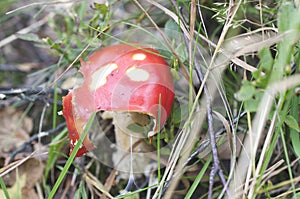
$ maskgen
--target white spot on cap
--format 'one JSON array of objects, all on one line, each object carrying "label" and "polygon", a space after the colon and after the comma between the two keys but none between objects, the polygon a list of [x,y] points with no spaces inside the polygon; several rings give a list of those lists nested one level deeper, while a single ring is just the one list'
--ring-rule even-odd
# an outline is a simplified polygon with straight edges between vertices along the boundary
[{"label": "white spot on cap", "polygon": [[149,79],[150,75],[146,70],[133,66],[131,67],[130,68],[126,70],[126,75],[133,81],[138,81],[136,82],[143,81],[147,81]]},{"label": "white spot on cap", "polygon": [[114,70],[118,68],[118,65],[114,63],[111,63],[104,66],[103,66],[92,74],[91,79],[90,89],[93,90],[95,90],[102,86],[106,84],[107,80],[107,78]]},{"label": "white spot on cap", "polygon": [[132,58],[133,60],[137,61],[141,61],[145,60],[146,56],[145,54],[141,53],[137,53],[133,55]]}]

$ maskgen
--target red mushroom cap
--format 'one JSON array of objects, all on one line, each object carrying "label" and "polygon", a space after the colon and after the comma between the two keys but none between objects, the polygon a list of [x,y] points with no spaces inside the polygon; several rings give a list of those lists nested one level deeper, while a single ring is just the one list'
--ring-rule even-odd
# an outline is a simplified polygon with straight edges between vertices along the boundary
[{"label": "red mushroom cap", "polygon": [[[173,80],[167,62],[162,58],[158,52],[150,48],[138,48],[122,44],[104,48],[95,52],[89,57],[87,62],[81,61],[82,66],[80,70],[84,77],[84,82],[81,86],[71,91],[63,100],[63,114],[66,119],[69,134],[71,150],[74,148],[74,144],[79,137],[93,112],[103,110],[125,112],[137,112],[147,114],[153,117],[157,121],[160,117],[160,127],[158,127],[156,121],[153,131],[155,132],[164,125],[170,112],[174,98],[174,89]],[[83,145],[77,154],[79,156],[88,151],[92,150],[94,147],[87,136],[83,141]],[[159,105],[161,110],[160,115],[158,115]]]}]

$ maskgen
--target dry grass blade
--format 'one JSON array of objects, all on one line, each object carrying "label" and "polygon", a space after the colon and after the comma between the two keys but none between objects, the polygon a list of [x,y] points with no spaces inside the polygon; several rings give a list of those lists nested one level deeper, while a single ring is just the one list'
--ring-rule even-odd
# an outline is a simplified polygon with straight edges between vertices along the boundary
[{"label": "dry grass blade", "polygon": [[2,177],[6,175],[24,163],[28,160],[36,155],[41,155],[43,154],[39,154],[38,151],[36,151],[32,153],[26,157],[20,160],[13,162],[10,164],[0,169],[0,177]]},{"label": "dry grass blade", "polygon": [[227,137],[229,142],[229,145],[232,152],[233,150],[233,143],[232,139],[233,137],[230,125],[224,116],[220,113],[216,111],[213,111],[214,114],[222,121],[223,125],[226,130]]},{"label": "dry grass blade", "polygon": [[257,179],[260,174],[259,175],[262,166],[265,159],[265,155],[267,151],[269,145],[270,145],[273,135],[276,121],[277,121],[278,108],[276,108],[275,112],[271,121],[268,132],[265,139],[264,140],[262,152],[258,163],[256,167],[256,170],[254,175],[252,179],[253,179],[249,189],[249,192],[252,193],[254,192],[254,190],[256,183]]},{"label": "dry grass blade", "polygon": [[52,18],[54,15],[54,13],[50,13],[43,18],[35,23],[31,24],[31,25],[20,30],[14,34],[11,35],[0,41],[0,48],[12,42],[17,39],[18,39],[17,35],[20,34],[26,34],[32,31],[37,29],[42,26],[48,22],[49,18]]},{"label": "dry grass blade", "polygon": [[165,7],[161,5],[157,2],[152,0],[146,0],[150,3],[163,11],[169,16],[178,24],[185,35],[185,37],[186,35],[189,41],[190,39],[190,35],[186,27],[188,26],[183,22],[185,21],[180,20],[180,18],[176,14]]},{"label": "dry grass blade", "polygon": [[[110,191],[110,190],[114,183],[115,178],[117,174],[117,170],[115,169],[113,169],[110,174],[107,178],[104,185],[105,190]],[[101,199],[105,199],[106,197],[107,196],[103,195],[102,194]]]},{"label": "dry grass blade", "polygon": [[109,198],[112,199],[114,198],[105,188],[103,184],[94,176],[89,172],[87,172],[87,173],[84,177],[84,178],[87,183],[87,184],[91,184],[97,189]]},{"label": "dry grass blade", "polygon": [[240,49],[232,48],[237,50],[234,52],[233,53],[233,57],[237,57],[243,55],[244,55],[250,52],[254,52],[258,51],[264,47],[273,45],[279,42],[285,37],[289,35],[289,33],[283,33],[285,34],[281,34],[274,36],[269,37],[271,38],[266,39],[260,35],[255,34],[255,35],[250,36],[246,36],[243,38],[243,41],[239,40],[233,40],[234,42],[238,44],[239,47],[241,47]]},{"label": "dry grass blade", "polygon": [[[281,172],[288,167],[286,167],[286,166],[280,169],[277,168],[279,168],[284,162],[284,160],[280,160],[277,162],[269,168],[266,171],[263,176],[263,179],[267,180],[268,179],[272,177],[274,175],[276,175]],[[243,189],[244,184],[245,183],[238,185],[237,189]],[[253,180],[252,178],[248,181],[252,182]],[[276,172],[276,169],[278,169],[278,170]]]},{"label": "dry grass blade", "polygon": [[42,2],[38,2],[30,3],[26,5],[19,7],[16,9],[6,12],[7,15],[11,14],[18,11],[31,7],[38,6],[51,5],[64,4],[68,4],[81,1],[82,0],[68,1],[63,0],[61,1],[54,1],[50,2],[46,1]]},{"label": "dry grass blade", "polygon": [[[178,144],[178,145],[175,146],[175,155],[176,153],[175,159],[172,163],[172,168],[169,173],[167,181],[171,180],[170,186],[169,186],[164,198],[172,198],[172,193],[176,187],[177,184],[184,172],[185,163],[187,160],[193,148],[192,146],[195,144],[196,139],[205,119],[205,114],[202,112],[196,112],[193,121],[192,120],[190,127],[187,123],[187,127],[184,130],[183,135],[180,140]],[[180,154],[183,150],[184,148],[184,153]]]},{"label": "dry grass blade", "polygon": [[[230,60],[237,65],[248,71],[252,72],[256,71],[256,68],[250,65],[244,61],[238,58],[240,56],[244,56],[250,53],[256,52],[265,47],[271,46],[280,41],[286,36],[285,34],[279,35],[276,34],[272,31],[268,31],[263,37],[262,33],[257,33],[257,31],[253,31],[253,32],[245,34],[239,35],[238,37],[234,37],[229,39],[225,41],[223,46],[220,51],[226,58]],[[220,65],[217,65],[213,67],[217,67]],[[266,31],[269,29],[265,30]]]},{"label": "dry grass blade", "polygon": [[[277,162],[268,169],[263,176],[263,179],[262,184],[264,184],[273,177],[277,175],[287,169],[288,169],[288,166],[286,165],[281,168],[278,167],[281,166],[284,162],[284,160],[281,160]],[[298,159],[294,160],[291,164],[291,166],[293,166],[297,164],[300,159],[299,157]]]}]

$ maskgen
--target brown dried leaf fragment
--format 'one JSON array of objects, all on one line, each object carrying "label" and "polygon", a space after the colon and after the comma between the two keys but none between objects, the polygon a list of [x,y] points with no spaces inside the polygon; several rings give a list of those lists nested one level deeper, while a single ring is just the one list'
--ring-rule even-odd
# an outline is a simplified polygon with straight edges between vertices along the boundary
[{"label": "brown dried leaf fragment", "polygon": [[[34,158],[29,158],[29,159],[19,166],[7,174],[3,176],[3,179],[5,183],[8,188],[8,193],[10,194],[11,198],[15,198],[16,194],[21,194],[21,198],[38,198],[36,191],[34,189],[35,184],[43,177],[44,168],[44,164],[39,160]],[[9,169],[11,167],[8,165],[5,170]],[[11,163],[12,167],[14,167],[15,163]],[[0,197],[2,193],[2,192],[1,188],[0,191]],[[2,175],[4,171],[3,170]]]},{"label": "brown dried leaf fragment", "polygon": [[1,125],[0,132],[0,157],[6,157],[10,154],[6,154],[12,151],[21,146],[24,142],[29,140],[30,136],[29,135],[33,128],[33,124],[32,119],[27,116],[25,116],[22,112],[10,107],[8,107],[0,111],[0,127]]}]

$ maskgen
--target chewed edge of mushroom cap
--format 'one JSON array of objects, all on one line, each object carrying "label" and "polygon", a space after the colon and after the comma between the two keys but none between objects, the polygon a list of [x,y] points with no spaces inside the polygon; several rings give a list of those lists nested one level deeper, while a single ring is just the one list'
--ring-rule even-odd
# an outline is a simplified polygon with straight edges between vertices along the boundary
[{"label": "chewed edge of mushroom cap", "polygon": [[[70,91],[67,95],[63,97],[63,108],[62,113],[66,120],[66,124],[69,132],[68,135],[69,139],[70,139],[69,143],[70,147],[70,154],[71,154],[75,146],[80,138],[81,134],[83,131],[85,122],[80,121],[80,118],[75,119],[74,109],[73,111],[72,95],[72,91]],[[92,143],[87,136],[87,137],[84,138],[83,142],[78,151],[75,157],[79,157],[95,148]],[[83,125],[82,128],[78,128],[80,122]]]}]

